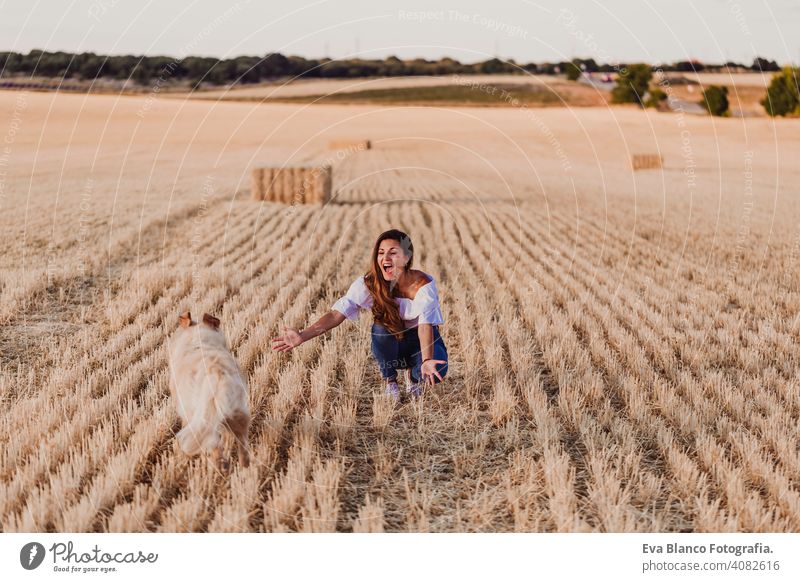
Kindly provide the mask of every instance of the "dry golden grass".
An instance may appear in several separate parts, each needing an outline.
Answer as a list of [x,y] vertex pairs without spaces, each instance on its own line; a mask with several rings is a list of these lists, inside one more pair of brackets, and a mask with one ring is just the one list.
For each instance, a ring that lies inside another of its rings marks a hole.
[[[132,138],[142,100],[29,94],[4,181],[0,345],[0,529],[8,531],[792,531],[800,529],[800,475],[798,373],[798,169],[792,165],[800,147],[796,121],[685,119],[630,110],[547,110],[532,122],[528,111],[447,110],[221,105],[156,101]],[[285,355],[270,352],[270,341],[282,324],[302,326],[325,312],[365,267],[374,237],[389,226],[403,228],[414,238],[418,267],[438,277],[451,367],[445,382],[417,401],[393,409],[381,395],[379,372],[369,353],[369,314]],[[184,310],[217,314],[250,386],[252,464],[224,478],[206,461],[182,457],[173,440],[178,427],[169,395],[165,341]],[[334,162],[334,201],[324,207],[249,201],[247,168],[266,162],[321,162],[343,109],[351,116],[348,132],[374,135],[374,148]],[[632,173],[631,151],[655,151],[664,156],[664,171]],[[689,129],[695,182],[688,183],[680,136]],[[17,94],[2,92],[3,111],[15,111]]]

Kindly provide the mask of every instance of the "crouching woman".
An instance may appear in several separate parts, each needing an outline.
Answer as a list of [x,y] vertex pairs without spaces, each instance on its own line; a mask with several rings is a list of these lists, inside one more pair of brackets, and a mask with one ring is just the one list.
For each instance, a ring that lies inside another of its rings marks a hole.
[[331,310],[303,331],[284,327],[284,334],[273,339],[273,350],[286,351],[341,324],[345,319],[356,320],[361,310],[371,309],[373,316],[371,348],[385,384],[386,393],[396,400],[400,398],[398,371],[404,369],[409,371],[411,384],[407,392],[414,397],[420,396],[425,387],[441,382],[449,369],[447,350],[439,331],[443,318],[435,280],[430,274],[412,268],[414,255],[413,245],[409,236],[400,230],[392,229],[381,234],[373,247],[369,271],[354,281],[344,296],[334,303]]

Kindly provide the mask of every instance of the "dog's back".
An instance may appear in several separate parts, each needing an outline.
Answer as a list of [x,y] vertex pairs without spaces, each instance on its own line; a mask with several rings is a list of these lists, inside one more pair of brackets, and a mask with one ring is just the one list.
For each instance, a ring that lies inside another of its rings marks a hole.
[[178,446],[189,456],[204,452],[212,453],[221,463],[221,431],[223,424],[231,429],[236,437],[242,459],[246,466],[248,462],[246,437],[250,419],[247,402],[247,386],[236,361],[228,348],[224,337],[219,328],[219,320],[206,314],[201,323],[192,322],[188,312],[181,319],[181,326],[172,339],[169,346],[171,374],[171,388],[178,412],[185,425],[177,435]]

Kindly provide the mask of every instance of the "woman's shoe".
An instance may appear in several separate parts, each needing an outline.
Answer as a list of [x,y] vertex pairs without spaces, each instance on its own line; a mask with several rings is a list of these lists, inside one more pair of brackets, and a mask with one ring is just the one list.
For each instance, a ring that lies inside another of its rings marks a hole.
[[411,383],[407,388],[407,393],[414,398],[418,398],[422,396],[424,388],[424,383],[421,381],[413,381],[413,377]]
[[400,397],[400,392],[398,384],[396,379],[385,382],[385,393],[389,396],[395,401],[399,401]]

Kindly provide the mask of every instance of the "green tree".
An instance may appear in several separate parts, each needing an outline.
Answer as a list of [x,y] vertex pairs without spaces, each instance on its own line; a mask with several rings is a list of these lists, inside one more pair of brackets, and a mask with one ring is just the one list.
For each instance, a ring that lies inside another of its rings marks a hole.
[[[148,66],[147,59],[143,58],[136,66],[136,67],[129,76],[140,85],[148,85],[153,75]],[[86,75],[90,71],[86,71],[82,74]]]
[[78,71],[79,76],[84,79],[95,79],[103,76],[106,64],[103,57],[93,55],[88,57],[80,67]]
[[658,88],[654,88],[649,91],[648,96],[645,102],[645,106],[651,108],[660,108],[661,104],[668,99],[668,95],[662,90]]
[[571,81],[577,81],[580,77],[582,73],[582,70],[578,64],[574,61],[564,64],[564,70],[566,74],[566,78]]
[[703,99],[702,103],[712,116],[729,116],[729,108],[728,91],[727,87],[712,85],[703,92]]
[[776,72],[781,70],[779,66],[776,61],[771,61],[767,59],[760,57],[756,57],[753,62],[751,69],[755,71],[769,71]]
[[500,60],[496,58],[493,58],[486,61],[482,62],[478,64],[478,72],[485,74],[495,74],[500,73],[507,72],[507,68],[505,64]]
[[800,80],[800,69],[794,69],[790,67],[786,67],[778,74],[773,77],[765,97],[761,102],[767,112],[771,116],[784,116],[792,114],[800,115],[800,91],[797,84]]
[[674,65],[674,69],[679,72],[700,72],[704,70],[704,65],[697,61],[679,61]]
[[632,64],[620,68],[617,79],[617,84],[612,91],[612,101],[615,103],[637,103],[641,106],[644,106],[643,99],[648,90],[649,84],[652,77],[651,67],[646,64]]

